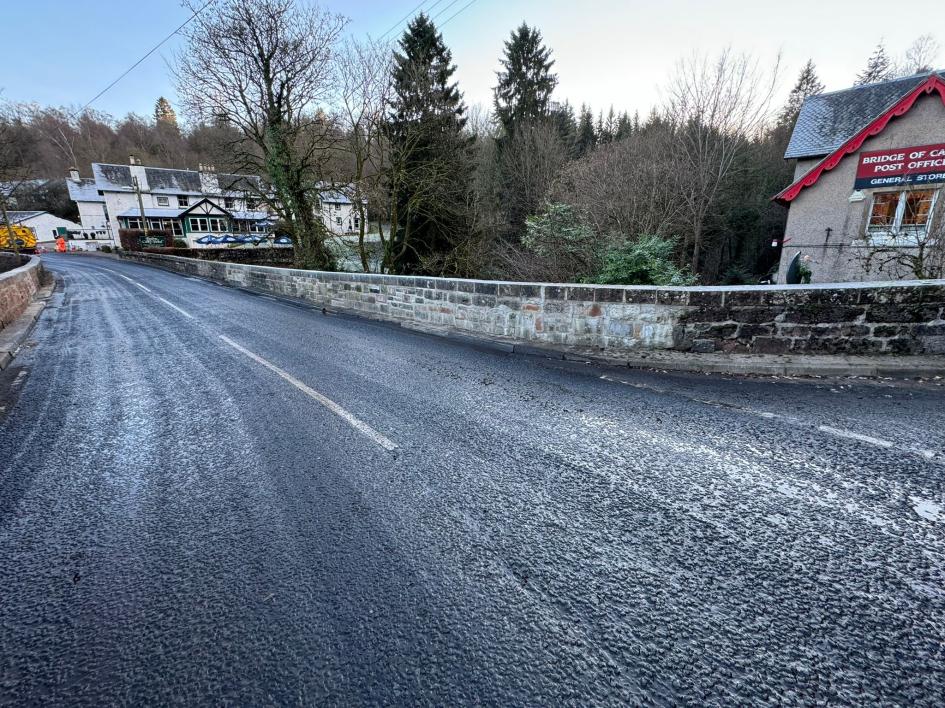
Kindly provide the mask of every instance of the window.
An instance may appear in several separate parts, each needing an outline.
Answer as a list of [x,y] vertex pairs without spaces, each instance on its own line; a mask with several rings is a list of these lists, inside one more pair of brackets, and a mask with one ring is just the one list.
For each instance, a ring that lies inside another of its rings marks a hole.
[[916,241],[924,237],[932,214],[938,190],[906,190],[893,192],[881,192],[874,194],[867,230],[869,236],[876,238],[903,238]]
[[247,211],[255,211],[258,207],[258,201],[254,198],[250,197],[246,197],[245,202]]
[[189,200],[188,196],[184,195],[178,195],[177,198],[178,207],[185,207],[189,206]]
[[189,222],[191,232],[205,232],[209,231],[208,221],[207,218],[201,217],[190,217]]
[[157,205],[165,207],[169,206],[169,197],[165,196],[157,196],[156,201],[157,199]]
[[342,224],[342,219],[339,215],[335,220],[336,221],[336,225],[340,227]]
[[224,209],[231,210],[235,209],[235,199],[230,197],[224,197]]
[[127,218],[127,228],[133,230],[142,230],[142,222],[140,218],[134,217],[136,218]]
[[208,219],[209,230],[212,232],[222,232],[226,230],[226,224],[225,220],[221,218],[212,217]]
[[163,225],[161,219],[148,219],[148,225],[149,229],[158,231],[163,229]]
[[170,220],[171,230],[175,237],[179,236],[183,236],[182,226],[179,220],[175,219],[174,220]]

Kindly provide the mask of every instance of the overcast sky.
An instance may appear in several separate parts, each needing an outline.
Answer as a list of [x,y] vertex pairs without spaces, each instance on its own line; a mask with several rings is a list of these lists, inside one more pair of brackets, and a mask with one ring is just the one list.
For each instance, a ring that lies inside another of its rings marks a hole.
[[[945,27],[945,3],[926,3],[916,16],[892,12],[889,0],[799,0],[777,4],[745,0],[636,0],[471,0],[442,0],[427,0],[424,4],[439,26],[458,66],[457,78],[469,104],[490,103],[498,57],[509,32],[523,21],[540,28],[555,57],[560,82],[556,97],[576,105],[589,102],[595,110],[610,107],[645,113],[660,99],[660,90],[678,58],[693,51],[716,52],[729,45],[772,63],[780,50],[784,68],[781,93],[786,93],[804,62],[812,57],[828,90],[848,87],[878,41],[884,40],[891,55],[901,55],[918,35]],[[146,4],[124,0],[3,0],[6,35],[24,38],[4,52],[0,82],[4,98],[55,105],[82,106],[189,16],[176,0],[152,0]],[[178,42],[172,40],[92,105],[117,117],[129,112],[151,113],[156,97],[164,94],[174,102],[174,90],[166,64]],[[351,17],[350,32],[381,36],[416,6],[420,0],[324,0],[323,6]]]

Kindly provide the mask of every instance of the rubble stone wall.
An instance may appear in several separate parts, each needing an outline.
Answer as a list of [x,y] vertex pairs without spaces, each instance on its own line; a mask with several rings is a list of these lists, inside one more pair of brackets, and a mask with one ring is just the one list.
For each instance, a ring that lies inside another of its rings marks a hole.
[[530,343],[554,348],[609,351],[657,349],[699,352],[893,354],[945,354],[945,281],[797,286],[659,287],[528,283],[309,271],[218,262],[137,252],[124,252],[122,258],[236,286],[307,300],[323,307],[389,321],[446,328],[477,336]]
[[11,253],[0,253],[0,329],[6,327],[19,317],[30,303],[44,281],[44,274],[43,267],[39,258],[35,256],[15,255]]

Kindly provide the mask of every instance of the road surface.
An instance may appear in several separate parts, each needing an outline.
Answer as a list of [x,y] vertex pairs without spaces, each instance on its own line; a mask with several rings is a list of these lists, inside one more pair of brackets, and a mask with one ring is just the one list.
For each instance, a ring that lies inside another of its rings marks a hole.
[[727,703],[942,704],[945,693],[945,393],[942,382],[916,383],[771,380],[640,372],[507,354],[294,304],[104,257],[66,255],[45,258],[61,283],[25,350],[0,377],[0,704],[345,704],[506,705]]

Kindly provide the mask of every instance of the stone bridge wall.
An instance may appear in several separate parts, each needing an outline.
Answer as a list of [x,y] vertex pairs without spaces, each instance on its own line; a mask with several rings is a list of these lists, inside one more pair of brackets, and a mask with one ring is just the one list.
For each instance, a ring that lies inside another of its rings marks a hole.
[[541,346],[618,352],[622,350],[661,349],[701,352],[896,354],[945,354],[945,281],[795,286],[680,287],[608,286],[506,282],[308,271],[217,262],[137,252],[124,252],[123,258],[237,286],[311,301],[320,306],[379,319],[422,326],[444,327],[472,335],[531,343]]
[[12,253],[0,252],[0,329],[4,328],[16,319],[30,303],[33,297],[40,288],[45,278],[44,270],[39,257],[22,255],[17,256]]

